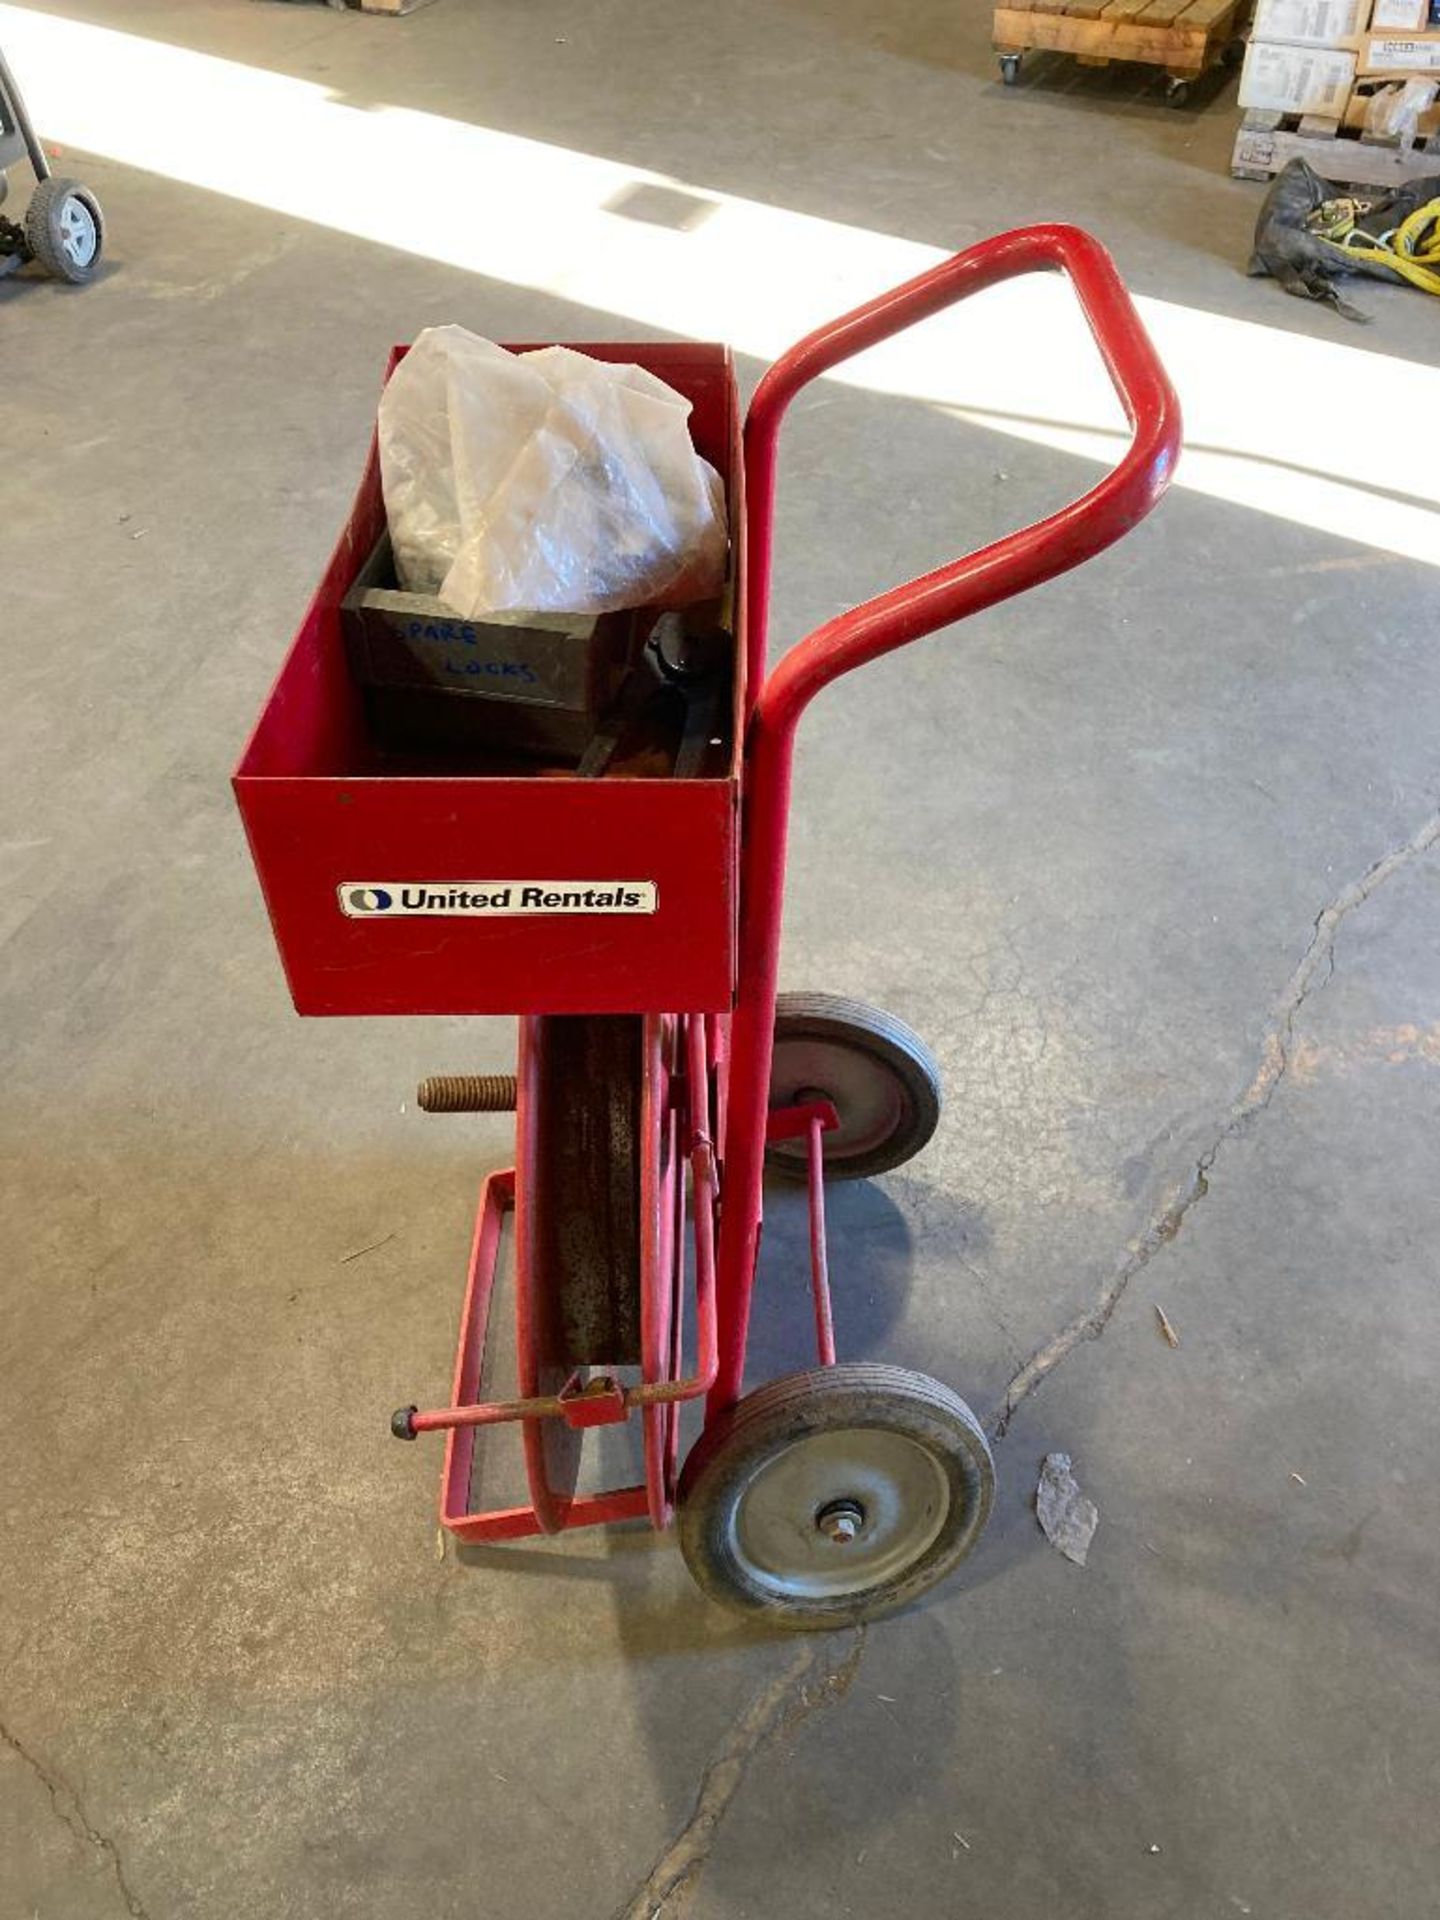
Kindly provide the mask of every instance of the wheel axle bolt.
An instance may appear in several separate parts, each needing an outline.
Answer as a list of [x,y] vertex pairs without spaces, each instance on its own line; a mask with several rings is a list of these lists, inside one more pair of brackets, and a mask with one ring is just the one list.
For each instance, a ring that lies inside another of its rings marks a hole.
[[851,1544],[858,1536],[865,1519],[864,1511],[857,1501],[837,1500],[822,1508],[816,1516],[816,1528],[833,1543],[842,1546]]

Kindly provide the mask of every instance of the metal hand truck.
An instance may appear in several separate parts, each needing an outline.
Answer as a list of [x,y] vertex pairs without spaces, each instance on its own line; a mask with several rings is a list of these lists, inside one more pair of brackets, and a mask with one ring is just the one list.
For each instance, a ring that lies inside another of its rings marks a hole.
[[0,206],[8,199],[8,170],[23,158],[29,160],[36,182],[22,223],[0,216],[0,279],[34,259],[49,275],[78,285],[92,277],[100,262],[104,238],[104,220],[97,197],[77,181],[54,177],[9,66],[0,54]]
[[[890,1364],[837,1361],[826,1260],[824,1181],[893,1169],[925,1145],[940,1115],[939,1073],[921,1040],[890,1015],[826,995],[777,993],[791,758],[801,714],[827,684],[882,654],[1079,565],[1136,526],[1168,486],[1181,422],[1175,396],[1108,254],[1079,229],[1049,224],[983,242],[811,335],[769,369],[755,395],[741,436],[729,357],[719,348],[604,347],[585,350],[643,362],[693,396],[696,442],[727,468],[738,592],[733,736],[724,765],[693,779],[476,778],[387,767],[368,760],[335,629],[335,608],[381,523],[374,456],[348,529],[237,774],[237,789],[297,1006],[304,1012],[520,1011],[517,1074],[439,1078],[421,1086],[420,1105],[436,1111],[516,1110],[515,1166],[483,1182],[450,1404],[393,1416],[398,1437],[445,1432],[441,1522],[464,1541],[494,1541],[640,1517],[662,1530],[678,1515],[680,1547],[700,1587],[719,1601],[799,1629],[866,1619],[912,1600],[955,1566],[976,1543],[993,1500],[993,1462],[981,1424],[948,1385]],[[777,439],[796,391],[846,358],[971,294],[1037,268],[1067,273],[1124,406],[1134,436],[1120,463],[1079,500],[1039,522],[830,620],[765,671]],[[817,1364],[741,1394],[767,1166],[806,1181]],[[490,1303],[504,1236],[513,1235],[519,1396],[482,1398]],[[477,1434],[501,1423],[520,1427],[529,1499],[504,1508],[472,1509]],[[585,1430],[637,1420],[644,1478],[600,1492],[576,1490]],[[680,1467],[680,1406],[704,1397],[705,1428]]]

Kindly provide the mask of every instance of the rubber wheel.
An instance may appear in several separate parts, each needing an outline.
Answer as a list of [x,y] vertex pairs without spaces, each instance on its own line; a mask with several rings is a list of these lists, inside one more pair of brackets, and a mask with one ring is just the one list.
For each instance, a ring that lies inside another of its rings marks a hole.
[[1002,82],[1005,86],[1015,86],[1018,82],[1020,70],[1020,57],[1017,55],[1001,56],[1000,63]]
[[909,1604],[949,1573],[975,1546],[993,1504],[994,1468],[986,1437],[969,1407],[951,1390],[925,1375],[882,1364],[848,1363],[778,1378],[754,1392],[706,1429],[686,1460],[678,1490],[679,1539],[688,1567],[703,1592],[723,1605],[793,1630],[825,1630],[867,1621]]
[[[939,1067],[926,1046],[910,1028],[890,1014],[849,998],[818,993],[795,993],[778,996],[769,1101],[772,1107],[789,1105],[820,1095],[832,1101],[840,1116],[840,1127],[824,1135],[824,1170],[827,1178],[863,1178],[890,1170],[909,1160],[929,1142],[942,1112]],[[767,1166],[790,1177],[805,1178],[809,1144],[803,1139],[772,1142],[766,1149]]]
[[76,285],[89,280],[99,265],[104,243],[104,222],[98,200],[76,181],[52,177],[39,183],[31,198],[24,223],[26,244],[32,256],[50,276]]

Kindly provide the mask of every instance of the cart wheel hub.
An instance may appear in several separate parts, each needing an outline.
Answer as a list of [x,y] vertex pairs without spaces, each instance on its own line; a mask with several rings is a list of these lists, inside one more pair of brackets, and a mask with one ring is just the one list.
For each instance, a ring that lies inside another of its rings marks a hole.
[[862,1594],[903,1574],[925,1554],[944,1524],[951,1499],[944,1464],[908,1435],[881,1427],[855,1426],[808,1433],[777,1450],[749,1478],[733,1520],[733,1550],[749,1581],[789,1600]]
[[84,269],[92,263],[98,250],[98,233],[95,219],[84,202],[73,196],[64,202],[59,221],[61,244],[77,268]]
[[815,1523],[818,1530],[835,1545],[848,1546],[857,1538],[865,1522],[865,1510],[859,1502],[851,1499],[839,1499],[828,1503],[817,1513]]

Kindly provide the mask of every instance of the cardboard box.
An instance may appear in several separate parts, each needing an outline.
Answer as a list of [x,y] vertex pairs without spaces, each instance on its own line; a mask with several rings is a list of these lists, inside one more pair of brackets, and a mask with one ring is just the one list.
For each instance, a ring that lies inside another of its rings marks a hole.
[[1363,40],[1358,71],[1364,74],[1387,75],[1411,74],[1422,75],[1440,74],[1440,29],[1406,34],[1370,32]]
[[1247,49],[1239,87],[1239,103],[1243,108],[1294,114],[1310,113],[1340,119],[1356,74],[1356,55],[1350,51],[1292,46],[1252,39]]
[[1428,25],[1428,0],[1374,0],[1369,25],[1372,31],[1391,33],[1414,33],[1422,30]]
[[1367,0],[1256,0],[1251,33],[1252,39],[1273,43],[1340,48],[1356,48],[1366,26],[1365,12]]

